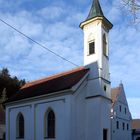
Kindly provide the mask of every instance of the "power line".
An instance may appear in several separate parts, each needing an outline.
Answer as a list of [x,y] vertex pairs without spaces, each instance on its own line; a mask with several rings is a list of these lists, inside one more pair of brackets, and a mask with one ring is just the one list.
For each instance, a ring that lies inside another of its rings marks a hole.
[[8,23],[1,19],[0,20],[0,21],[11,28],[25,37],[30,40],[44,49],[50,52],[63,60],[68,62],[73,65],[77,67],[78,65],[74,63],[60,55],[50,49],[38,42],[33,39],[25,34],[14,27]]

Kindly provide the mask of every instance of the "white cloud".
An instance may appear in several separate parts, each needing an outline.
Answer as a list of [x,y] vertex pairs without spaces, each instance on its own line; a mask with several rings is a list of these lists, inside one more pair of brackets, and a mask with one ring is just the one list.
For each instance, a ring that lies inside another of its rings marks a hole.
[[140,113],[139,109],[140,103],[140,98],[128,98],[128,102],[130,110],[131,113],[133,118],[140,118]]
[[140,82],[139,70],[140,66],[140,56],[139,54],[140,50],[139,45],[139,41],[140,35],[136,30],[129,26],[130,27],[125,26],[125,25],[119,28],[115,28],[111,33],[111,44],[110,49],[111,47],[111,65],[112,81],[118,80],[116,81],[122,80],[128,82],[126,83],[131,83],[131,84]]
[[[82,30],[78,27],[81,21],[82,21],[87,17],[88,11],[90,6],[85,5],[87,2],[79,0],[75,2],[75,5],[67,5],[68,2],[60,1],[53,1],[48,5],[44,6],[43,8],[33,12],[25,10],[24,8],[15,12],[10,12],[9,7],[19,7],[21,1],[17,4],[13,5],[13,2],[9,4],[6,0],[0,0],[0,5],[3,5],[7,9],[6,12],[0,12],[0,17],[15,27],[45,46],[70,60],[78,65],[82,65],[83,59],[83,35]],[[101,0],[106,16],[114,23],[114,27],[110,33],[110,55],[111,81],[113,86],[122,80],[125,84],[126,94],[128,98],[128,101],[133,118],[140,118],[139,108],[140,97],[139,93],[140,89],[140,76],[139,72],[140,66],[140,57],[139,53],[140,51],[139,42],[140,34],[131,26],[126,21],[123,16],[122,11],[116,6],[117,0],[112,1],[111,3],[107,0]],[[41,48],[37,45],[23,37],[2,23],[0,23],[0,30],[1,34],[0,43],[0,67],[9,67],[11,74],[28,80],[32,80],[36,79],[59,72],[73,68],[72,65],[58,58],[54,55]],[[137,95],[138,98],[130,98],[130,96],[134,97]],[[82,5],[82,8],[78,8]]]
[[[78,65],[82,65],[83,59],[83,33],[79,26],[80,22],[82,22],[87,16],[89,9],[90,5],[86,4],[87,2],[84,1],[80,4],[81,0],[75,2],[75,5],[70,5],[65,1],[54,1],[49,2],[51,3],[33,12],[23,8],[18,10],[14,12],[10,12],[10,10],[6,10],[6,12],[0,12],[0,17],[2,18],[15,27],[47,47],[52,50],[65,57]],[[25,79],[31,80],[35,79],[69,69],[73,67],[72,65],[58,58],[54,55],[41,48],[37,45],[28,40],[8,27],[2,23],[0,23],[0,31],[2,35],[0,39],[0,67],[8,67],[12,73],[22,78],[27,78]],[[137,89],[137,94],[139,89],[137,88],[140,82],[140,76],[139,72],[140,66],[140,58],[139,51],[140,53],[139,42],[140,34],[134,29],[126,23],[126,20],[122,17],[123,15],[115,4],[119,0],[115,0],[110,3],[108,0],[101,0],[106,16],[114,23],[114,27],[110,33],[110,61],[112,85],[114,85],[122,80],[126,83],[127,91],[127,97],[131,96],[130,89]],[[0,0],[0,2],[6,2],[4,6],[7,8],[6,1]],[[17,7],[22,4],[19,3],[15,6]]]
[[38,11],[38,14],[44,18],[45,19],[52,20],[56,20],[61,17],[64,13],[64,8],[63,7],[53,6],[49,6],[47,7],[46,7]]
[[[0,53],[1,55],[0,61],[1,63],[0,67],[7,67],[10,69],[11,73],[28,80],[32,80],[35,79],[62,71],[67,69],[71,69],[73,66],[67,62],[65,62],[49,52],[43,49],[39,46],[35,44],[2,23],[1,22],[0,31],[3,32],[0,43],[0,48],[4,47]],[[4,13],[0,13],[0,17],[11,25],[18,29],[22,32],[26,34],[30,37],[36,40],[45,46],[63,56],[76,63],[77,64],[81,64],[81,58],[80,54],[82,53],[80,46],[81,42],[79,40],[79,31],[68,23],[63,23],[61,22],[54,24],[55,22],[51,24],[43,22],[42,20],[42,24],[40,19],[44,19],[45,13],[40,14],[40,18],[37,18],[39,11],[35,11],[34,16],[31,12],[23,10],[24,11],[19,11],[15,13],[9,13],[11,12]],[[54,5],[53,6],[54,15],[51,17],[58,17],[62,14],[63,10],[63,3],[61,8]],[[47,8],[41,10],[43,13]],[[74,15],[72,18],[73,22],[75,18]],[[47,9],[48,11],[52,9]]]

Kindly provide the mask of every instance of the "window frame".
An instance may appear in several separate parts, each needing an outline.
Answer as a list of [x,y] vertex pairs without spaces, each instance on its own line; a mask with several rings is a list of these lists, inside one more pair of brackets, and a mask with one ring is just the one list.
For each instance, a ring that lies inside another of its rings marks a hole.
[[125,114],[127,114],[127,108],[125,106]]
[[122,107],[123,106],[119,105],[119,111],[122,112]]
[[123,130],[125,130],[125,123],[123,121],[122,126]]
[[[89,41],[88,44],[88,54],[86,55],[90,55],[88,56],[95,54],[96,50],[95,52],[95,40],[91,40],[93,41]],[[93,48],[93,52],[90,53],[90,48]],[[94,43],[94,46],[90,46],[90,44],[91,44]]]
[[119,129],[119,121],[116,121],[116,129]]
[[108,48],[106,35],[104,32],[103,36],[102,41],[103,39],[103,46],[102,44],[103,48],[102,46],[103,50],[103,55],[107,57],[108,57]]
[[[44,118],[44,139],[54,139],[56,135],[56,118],[55,114],[53,110],[49,108],[45,113]],[[50,121],[49,118],[50,113],[53,113],[50,115],[53,115],[53,118],[50,118]],[[52,124],[53,122],[53,127],[49,126],[51,122]],[[52,130],[54,131],[51,131]]]
[[129,130],[129,124],[127,122],[127,130]]
[[104,85],[104,91],[107,92],[107,87],[108,86]]
[[25,120],[23,115],[20,111],[20,113],[18,113],[16,121],[16,139],[24,139],[25,135]]

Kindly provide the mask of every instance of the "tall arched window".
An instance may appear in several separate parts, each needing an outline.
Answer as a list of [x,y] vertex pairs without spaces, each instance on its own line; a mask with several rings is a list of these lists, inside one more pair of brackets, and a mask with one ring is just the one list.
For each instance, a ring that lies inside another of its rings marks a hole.
[[107,51],[107,44],[106,35],[104,33],[103,38],[103,53],[105,56],[109,56],[107,54],[108,49]]
[[48,109],[50,110],[45,113],[44,124],[44,137],[47,138],[55,138],[55,115],[53,111],[54,110]]
[[17,138],[24,138],[24,118],[22,114],[20,112],[17,117],[16,124],[17,125],[16,132]]

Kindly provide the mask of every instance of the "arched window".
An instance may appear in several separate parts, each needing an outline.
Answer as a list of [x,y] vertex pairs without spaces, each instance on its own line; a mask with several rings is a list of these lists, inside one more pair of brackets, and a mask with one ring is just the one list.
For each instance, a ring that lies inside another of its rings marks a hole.
[[16,133],[17,137],[18,138],[24,138],[24,118],[22,114],[20,112],[17,117],[16,123],[17,127],[16,131],[17,135]]
[[104,33],[103,38],[103,53],[106,57],[107,55],[107,50],[108,52],[107,48],[107,44],[106,35]]
[[44,137],[47,138],[55,138],[55,115],[53,111],[54,110],[48,109],[50,110],[45,113],[44,124]]

